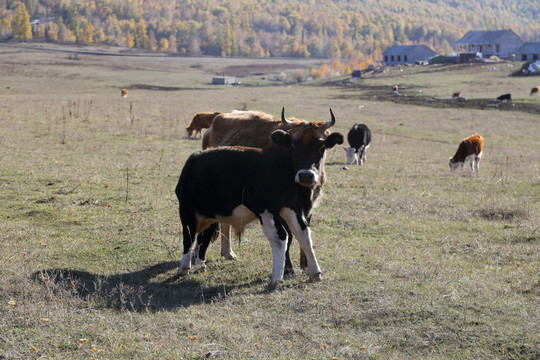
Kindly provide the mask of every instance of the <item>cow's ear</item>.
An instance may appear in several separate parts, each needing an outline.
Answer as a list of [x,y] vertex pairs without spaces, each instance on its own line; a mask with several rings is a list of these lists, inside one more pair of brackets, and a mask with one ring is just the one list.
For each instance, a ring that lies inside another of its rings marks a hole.
[[336,145],[339,144],[339,145],[343,144],[344,140],[344,138],[342,134],[338,133],[332,133],[326,138],[324,143],[326,148],[328,149],[332,148]]
[[290,134],[283,130],[279,129],[277,130],[276,130],[271,134],[271,138],[273,142],[279,145],[287,147],[291,147],[291,139]]

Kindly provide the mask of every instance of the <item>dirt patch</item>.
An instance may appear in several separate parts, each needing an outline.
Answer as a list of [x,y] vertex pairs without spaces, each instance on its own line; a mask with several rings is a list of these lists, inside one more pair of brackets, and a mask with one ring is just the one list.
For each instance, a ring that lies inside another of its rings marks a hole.
[[168,87],[152,85],[142,84],[133,84],[125,87],[129,90],[134,89],[150,90],[157,91],[173,91],[192,90],[204,90],[202,89],[183,87]]
[[460,108],[479,109],[483,110],[490,109],[504,111],[517,111],[535,114],[540,114],[540,104],[523,103],[515,102],[505,102],[492,99],[439,99],[431,97],[417,96],[413,96],[402,93],[398,95],[389,90],[389,86],[369,86],[352,84],[341,81],[336,83],[330,82],[324,83],[324,86],[338,86],[343,87],[344,91],[338,98],[345,99],[357,99],[371,100],[376,99],[379,101],[389,101],[400,104],[411,105],[424,106],[440,108]]
[[287,71],[299,69],[305,69],[305,66],[292,64],[276,64],[258,65],[253,64],[251,65],[235,65],[229,66],[223,69],[223,73],[229,76],[236,76],[238,77],[254,75],[262,75],[284,71]]

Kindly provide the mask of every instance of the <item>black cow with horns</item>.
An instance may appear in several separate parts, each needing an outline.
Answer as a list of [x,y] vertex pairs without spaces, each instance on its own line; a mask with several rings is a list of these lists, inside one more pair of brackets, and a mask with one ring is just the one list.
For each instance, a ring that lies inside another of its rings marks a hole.
[[[182,171],[176,188],[183,236],[183,254],[178,272],[184,276],[191,268],[191,249],[198,233],[201,247],[194,264],[203,272],[205,268],[205,253],[210,242],[218,235],[219,223],[230,225],[239,233],[248,223],[259,220],[272,249],[273,265],[270,287],[276,287],[283,279],[287,238],[286,224],[298,241],[307,259],[309,280],[320,280],[321,271],[314,253],[308,220],[313,210],[313,191],[320,191],[320,182],[322,177],[326,150],[343,143],[343,135],[339,133],[328,134],[327,130],[335,124],[335,116],[330,108],[331,121],[309,123],[304,127],[294,127],[287,131],[279,129],[270,134],[272,141],[280,146],[270,148],[222,147],[193,153],[187,160]],[[289,124],[282,109],[281,121],[285,124]]]

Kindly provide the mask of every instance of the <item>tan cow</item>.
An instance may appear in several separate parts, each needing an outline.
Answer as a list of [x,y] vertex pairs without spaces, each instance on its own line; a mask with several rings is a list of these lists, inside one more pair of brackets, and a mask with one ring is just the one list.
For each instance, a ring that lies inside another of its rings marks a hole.
[[121,90],[121,96],[122,98],[126,98],[128,94],[128,90],[124,88],[122,89]]
[[191,122],[186,129],[186,130],[190,138],[195,131],[195,137],[201,134],[202,129],[207,129],[211,127],[215,116],[216,116],[222,113],[218,112],[201,112],[196,114],[195,115]]
[[472,171],[479,171],[479,165],[481,158],[483,150],[484,140],[480,134],[477,133],[466,138],[459,144],[458,149],[455,155],[449,159],[449,166],[452,171],[456,169],[461,166],[462,171],[466,162],[470,162]]
[[530,95],[540,95],[540,86],[536,86],[531,89]]

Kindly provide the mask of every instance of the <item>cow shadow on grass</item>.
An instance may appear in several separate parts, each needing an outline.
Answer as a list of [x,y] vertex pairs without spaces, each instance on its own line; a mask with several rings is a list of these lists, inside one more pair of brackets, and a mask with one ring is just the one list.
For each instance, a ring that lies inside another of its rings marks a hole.
[[261,279],[233,284],[206,285],[203,277],[198,275],[190,275],[183,277],[176,275],[171,276],[167,273],[178,268],[180,262],[170,261],[157,264],[141,270],[127,273],[108,275],[101,275],[79,270],[59,269],[52,269],[36,271],[31,276],[32,280],[41,284],[45,292],[56,297],[74,297],[86,302],[90,302],[98,307],[126,311],[147,312],[165,310],[173,310],[180,307],[187,307],[193,305],[221,301],[227,297],[232,290],[262,285],[267,280]]

